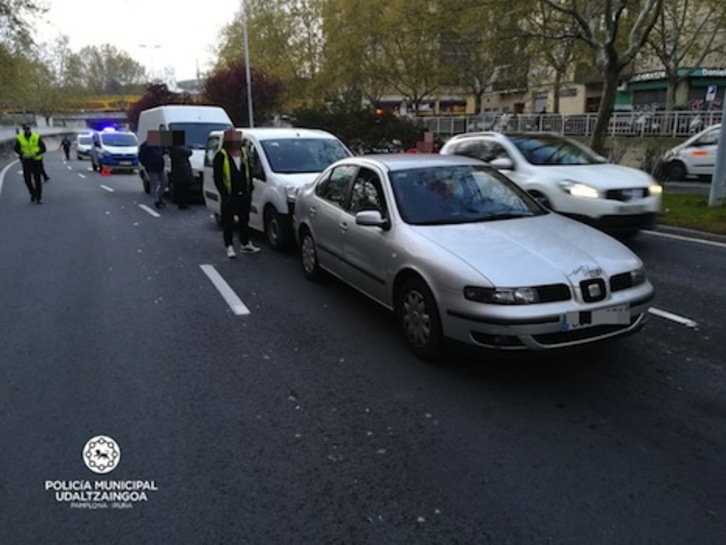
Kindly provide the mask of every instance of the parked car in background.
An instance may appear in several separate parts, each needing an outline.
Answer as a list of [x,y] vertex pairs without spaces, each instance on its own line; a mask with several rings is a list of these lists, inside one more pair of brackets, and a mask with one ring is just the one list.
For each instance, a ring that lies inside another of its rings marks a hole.
[[721,127],[720,123],[709,127],[688,139],[681,144],[671,149],[664,154],[663,163],[665,178],[669,180],[678,181],[695,176],[709,181],[714,173]]
[[555,211],[590,224],[608,232],[625,236],[634,234],[640,229],[652,227],[661,206],[662,187],[648,173],[632,168],[611,163],[587,147],[570,138],[550,133],[515,133],[480,132],[457,135],[446,142],[441,150],[441,154],[457,154],[478,158],[503,172],[545,206]]
[[92,139],[91,160],[93,170],[101,171],[105,168],[111,171],[123,170],[130,171],[136,170],[139,166],[138,155],[138,149],[139,143],[134,133],[112,129],[106,129],[93,133]]
[[328,272],[395,312],[408,347],[421,358],[434,359],[441,355],[446,337],[481,348],[504,350],[545,350],[592,343],[633,333],[644,324],[653,292],[640,259],[615,239],[602,232],[547,210],[502,174],[476,159],[453,155],[423,154],[391,154],[353,157],[336,162],[311,183],[299,189],[294,214],[295,234],[300,244],[302,270],[309,279],[316,280]]
[[78,160],[85,158],[91,159],[91,152],[93,144],[93,133],[89,132],[87,133],[82,133],[77,135],[76,140],[76,156]]
[[[295,192],[298,187],[310,181],[329,165],[338,160],[353,154],[337,137],[325,131],[300,128],[245,128],[237,130],[242,132],[242,139],[249,158],[254,186],[249,224],[254,229],[264,233],[272,249],[283,250],[292,240],[291,223]],[[221,214],[219,194],[213,180],[213,161],[216,154],[221,148],[223,131],[214,131],[209,134],[206,146],[203,181],[203,197],[207,207],[219,222]]]

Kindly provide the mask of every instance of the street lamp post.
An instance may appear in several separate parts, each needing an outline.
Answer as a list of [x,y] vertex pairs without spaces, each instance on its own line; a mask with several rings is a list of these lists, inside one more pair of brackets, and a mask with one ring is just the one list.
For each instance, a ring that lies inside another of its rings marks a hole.
[[154,80],[156,79],[155,62],[155,57],[154,50],[160,49],[162,46],[159,44],[139,44],[139,47],[151,50],[151,79]]
[[243,32],[246,74],[247,92],[248,114],[250,128],[254,127],[254,123],[253,102],[252,95],[251,76],[249,54],[248,34],[247,23],[246,0],[241,0],[241,8]]

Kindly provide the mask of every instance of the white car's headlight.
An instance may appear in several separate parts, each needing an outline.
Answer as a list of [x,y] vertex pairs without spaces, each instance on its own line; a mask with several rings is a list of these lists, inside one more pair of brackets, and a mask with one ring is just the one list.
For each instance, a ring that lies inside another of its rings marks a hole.
[[652,196],[659,196],[663,193],[663,188],[660,184],[654,183],[649,186],[649,195]]
[[593,187],[583,183],[567,180],[563,180],[558,183],[559,187],[564,191],[574,197],[598,199],[600,195],[599,191]]
[[531,304],[540,302],[538,293],[536,289],[528,287],[512,288],[489,288],[469,286],[464,288],[464,297],[469,300],[485,303],[494,304],[510,305]]
[[645,283],[646,279],[646,274],[644,269],[645,268],[641,267],[630,272],[633,287]]

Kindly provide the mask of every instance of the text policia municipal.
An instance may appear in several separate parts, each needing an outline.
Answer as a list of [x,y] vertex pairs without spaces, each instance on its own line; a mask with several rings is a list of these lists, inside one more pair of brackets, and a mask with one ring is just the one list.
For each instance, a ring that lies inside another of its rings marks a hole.
[[91,482],[86,480],[77,480],[73,481],[45,481],[45,491],[54,490],[58,502],[94,502],[117,501],[129,502],[148,501],[147,492],[159,491],[155,481],[135,480],[100,480]]

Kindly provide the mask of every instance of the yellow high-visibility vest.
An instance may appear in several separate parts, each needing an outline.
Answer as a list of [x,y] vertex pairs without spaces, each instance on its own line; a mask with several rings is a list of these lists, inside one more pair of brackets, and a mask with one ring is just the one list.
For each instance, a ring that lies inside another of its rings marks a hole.
[[40,136],[35,133],[31,133],[30,137],[27,139],[24,133],[17,134],[17,139],[20,145],[21,154],[24,159],[42,160],[41,148],[39,144]]
[[[223,148],[220,150],[224,157],[223,168],[223,183],[228,192],[231,193],[231,172],[230,157],[225,148]],[[246,184],[248,184],[247,190],[249,190],[249,186],[251,183],[249,163],[247,157],[246,149],[243,146],[241,150],[242,154],[241,159],[245,169],[246,177]]]

